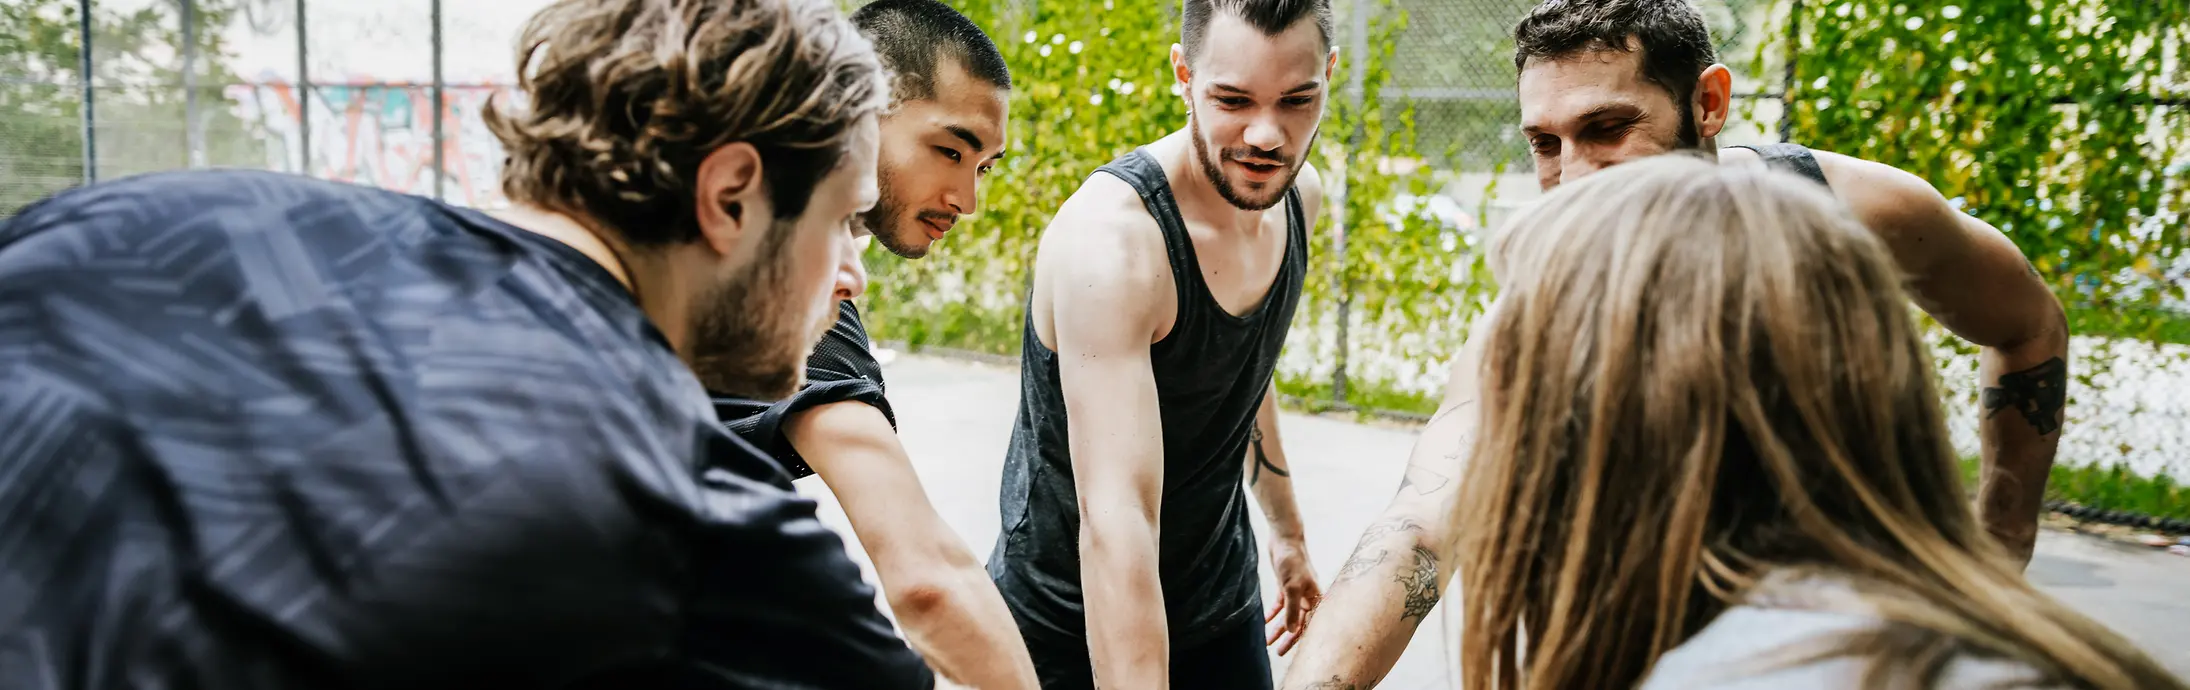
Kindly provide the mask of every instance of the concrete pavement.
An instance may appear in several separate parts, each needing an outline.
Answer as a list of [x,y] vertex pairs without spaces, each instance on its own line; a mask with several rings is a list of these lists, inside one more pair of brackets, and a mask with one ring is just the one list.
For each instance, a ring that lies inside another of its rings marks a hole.
[[[1002,461],[1018,399],[1017,368],[903,355],[885,366],[888,388],[903,439],[931,499],[979,557],[986,558],[1000,527],[997,506]],[[2040,536],[2036,557],[2027,572],[2033,583],[2140,644],[2178,674],[2190,678],[2190,559],[2071,533],[2048,531]],[[1325,583],[1347,556],[1360,531],[1374,519],[1398,484],[1414,434],[1407,430],[1370,426],[1319,417],[1288,414],[1281,420],[1281,434],[1291,464],[1311,558]],[[1457,648],[1457,617],[1441,605],[1429,618],[1382,687],[1397,690],[1455,687],[1450,671]],[[863,569],[869,566],[842,513],[823,483],[811,478],[796,483],[801,491],[820,502],[822,519],[843,535]],[[1273,670],[1282,675],[1286,659],[1273,657]],[[1265,593],[1271,581],[1264,562]]]

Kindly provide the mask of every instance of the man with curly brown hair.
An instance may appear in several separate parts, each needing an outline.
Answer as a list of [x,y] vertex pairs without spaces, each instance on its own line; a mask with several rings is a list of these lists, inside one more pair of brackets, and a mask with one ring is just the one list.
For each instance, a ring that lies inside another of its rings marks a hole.
[[197,171],[140,176],[62,193],[0,225],[0,687],[679,687],[930,688],[933,674],[891,629],[840,542],[767,458],[720,427],[705,388],[763,397],[788,395],[837,300],[862,289],[848,222],[876,202],[877,119],[888,88],[873,49],[829,3],[794,0],[563,0],[538,13],[524,30],[518,55],[526,108],[494,108],[486,119],[510,155],[502,180],[515,208],[493,215],[412,196],[267,172]]

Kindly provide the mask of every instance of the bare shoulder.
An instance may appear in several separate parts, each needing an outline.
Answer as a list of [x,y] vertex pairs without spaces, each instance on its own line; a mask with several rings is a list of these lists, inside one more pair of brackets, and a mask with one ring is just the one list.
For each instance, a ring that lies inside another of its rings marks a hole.
[[1106,282],[1121,280],[1138,282],[1146,274],[1167,266],[1162,232],[1134,189],[1124,181],[1105,173],[1090,176],[1059,209],[1041,237],[1036,270],[1087,278],[1103,277]]
[[1954,212],[1942,195],[1926,180],[1891,165],[1826,151],[1812,150],[1826,179],[1837,195],[1863,223],[1892,240],[1892,235],[1933,227]]
[[1313,225],[1322,207],[1322,203],[1325,198],[1325,189],[1318,170],[1313,163],[1305,163],[1296,178],[1295,185],[1301,196],[1304,215],[1308,218],[1309,224]]
[[1162,232],[1134,189],[1122,180],[1107,174],[1093,174],[1059,209],[1040,239],[1035,269],[1037,299],[1049,305],[1086,314],[1086,310],[1072,308],[1106,304],[1103,321],[1115,324],[1145,321],[1152,324],[1170,289],[1169,264]]

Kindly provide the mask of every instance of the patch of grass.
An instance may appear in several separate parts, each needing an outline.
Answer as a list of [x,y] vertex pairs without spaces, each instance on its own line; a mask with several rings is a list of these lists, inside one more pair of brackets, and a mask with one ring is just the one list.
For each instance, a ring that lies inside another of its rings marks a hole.
[[2049,499],[2067,501],[2104,510],[2128,511],[2157,517],[2190,520],[2190,487],[2177,484],[2173,478],[2164,474],[2147,477],[2139,475],[2121,463],[2104,466],[2053,467],[2048,481],[2047,494]]
[[[2118,464],[2071,466],[2056,463],[2049,475],[2046,493],[2047,501],[2064,501],[2103,510],[2132,512],[2162,518],[2190,520],[2190,486],[2179,484],[2169,475],[2142,476]],[[1978,457],[1962,457],[1961,466],[1965,485],[1974,496],[1980,476]]]
[[[1363,413],[1399,413],[1426,416],[1434,413],[1440,400],[1438,393],[1426,394],[1400,390],[1380,382],[1349,381],[1345,405]],[[1337,407],[1334,400],[1332,383],[1327,372],[1308,376],[1290,376],[1281,374],[1276,383],[1280,394],[1291,399],[1286,402],[1301,407],[1312,413],[1320,413]]]
[[936,347],[1015,357],[1020,353],[1021,338],[1020,319],[1023,313],[1017,310],[999,311],[985,310],[960,302],[944,304],[936,310],[905,313],[895,309],[876,309],[866,314],[869,334],[886,339],[902,341],[913,347]]

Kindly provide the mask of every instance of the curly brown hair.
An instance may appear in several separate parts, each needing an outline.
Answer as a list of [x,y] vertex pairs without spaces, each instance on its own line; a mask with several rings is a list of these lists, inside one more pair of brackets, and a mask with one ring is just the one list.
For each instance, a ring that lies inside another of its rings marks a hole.
[[519,87],[530,103],[521,110],[490,102],[483,119],[508,152],[501,183],[507,197],[602,225],[635,247],[664,246],[698,239],[694,183],[698,167],[708,154],[729,142],[748,142],[761,152],[763,177],[776,218],[789,219],[803,213],[815,185],[844,159],[846,134],[863,117],[883,111],[889,87],[874,49],[832,3],[815,0],[561,0],[538,12],[523,29],[517,52]]

